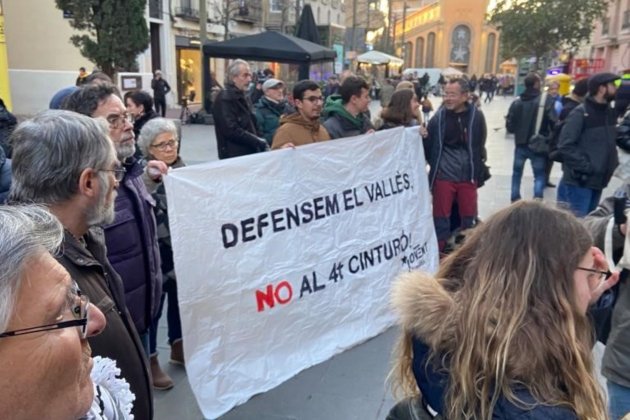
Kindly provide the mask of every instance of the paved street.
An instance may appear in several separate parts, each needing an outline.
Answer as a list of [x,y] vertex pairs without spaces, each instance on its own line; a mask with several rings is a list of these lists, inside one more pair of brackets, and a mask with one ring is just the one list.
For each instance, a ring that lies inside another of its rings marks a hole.
[[[385,380],[389,367],[391,351],[397,335],[396,329],[392,328],[379,336],[339,355],[326,362],[307,369],[271,391],[255,396],[246,403],[234,409],[219,419],[224,420],[249,419],[264,420],[297,419],[301,420],[384,419],[394,402],[386,387]],[[480,218],[486,218],[494,211],[509,204],[511,171],[514,139],[505,137],[504,118],[512,98],[497,97],[494,102],[483,106],[487,121],[489,134],[487,146],[492,177],[479,192]],[[203,418],[191,391],[183,368],[168,364],[169,349],[166,343],[166,327],[162,324],[158,341],[162,365],[175,380],[176,386],[170,391],[155,391],[156,420],[183,420]],[[191,125],[183,127],[182,156],[189,165],[217,159],[214,126]],[[533,180],[531,168],[527,166],[522,185],[522,198],[532,198]],[[552,182],[557,183],[560,176],[560,168],[556,163],[552,173]],[[555,189],[546,189],[545,200],[555,200]],[[373,116],[380,108],[376,101],[372,105]],[[437,108],[440,98],[431,98]],[[616,187],[619,183],[613,180],[612,187]],[[177,116],[179,112],[171,111],[172,116]]]

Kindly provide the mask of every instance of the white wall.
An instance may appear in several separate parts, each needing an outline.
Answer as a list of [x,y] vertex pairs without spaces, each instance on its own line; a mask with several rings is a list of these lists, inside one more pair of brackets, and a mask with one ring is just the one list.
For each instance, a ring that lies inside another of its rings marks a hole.
[[50,100],[58,90],[75,84],[78,71],[29,70],[25,70],[9,69],[9,75],[11,88],[13,107],[13,113],[23,115],[33,115],[48,108]]

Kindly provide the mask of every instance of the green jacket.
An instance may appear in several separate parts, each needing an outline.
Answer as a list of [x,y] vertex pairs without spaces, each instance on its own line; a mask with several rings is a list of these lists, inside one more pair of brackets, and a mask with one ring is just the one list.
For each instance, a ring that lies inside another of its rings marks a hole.
[[356,136],[364,133],[373,128],[371,123],[369,117],[362,113],[356,116],[352,116],[345,108],[340,97],[336,95],[331,95],[326,101],[324,109],[324,113],[325,119],[324,126],[333,139]]
[[255,112],[258,130],[271,147],[273,137],[279,125],[279,120],[281,116],[287,113],[287,102],[275,103],[264,96],[255,104]]

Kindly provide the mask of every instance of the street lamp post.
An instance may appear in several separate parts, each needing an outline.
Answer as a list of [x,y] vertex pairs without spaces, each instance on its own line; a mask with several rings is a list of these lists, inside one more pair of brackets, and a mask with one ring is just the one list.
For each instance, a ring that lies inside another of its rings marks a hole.
[[356,33],[357,21],[356,17],[357,11],[357,0],[353,0],[352,9],[352,34],[351,47],[351,51],[355,51],[355,43]]
[[367,50],[368,36],[368,32],[370,29],[370,6],[372,2],[372,0],[367,0],[367,19],[364,37],[364,43]]
[[406,0],[405,0],[403,4],[402,26],[402,32],[401,36],[402,40],[402,52],[403,66],[406,66],[406,60],[407,50],[405,40],[406,24],[407,2]]

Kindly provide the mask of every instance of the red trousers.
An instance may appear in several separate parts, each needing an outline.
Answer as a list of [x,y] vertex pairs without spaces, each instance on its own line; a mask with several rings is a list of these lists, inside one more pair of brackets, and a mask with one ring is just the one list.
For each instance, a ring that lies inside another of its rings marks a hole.
[[433,195],[433,214],[435,227],[439,248],[442,252],[452,232],[451,219],[453,206],[456,202],[459,214],[461,230],[474,226],[475,220],[477,216],[477,187],[475,182],[453,182],[436,179],[434,183],[432,191]]

